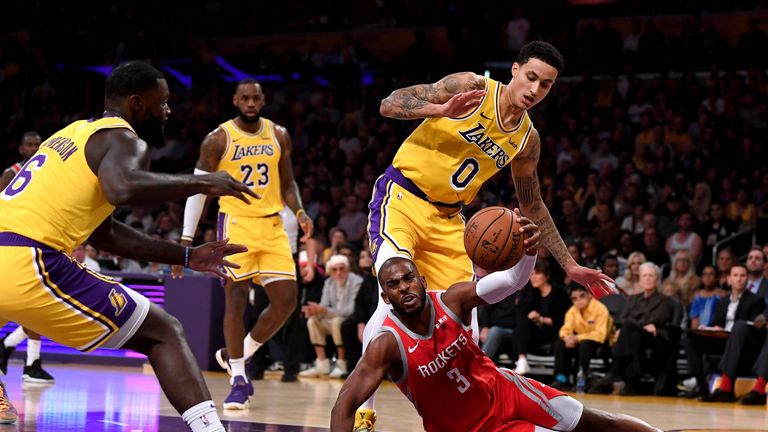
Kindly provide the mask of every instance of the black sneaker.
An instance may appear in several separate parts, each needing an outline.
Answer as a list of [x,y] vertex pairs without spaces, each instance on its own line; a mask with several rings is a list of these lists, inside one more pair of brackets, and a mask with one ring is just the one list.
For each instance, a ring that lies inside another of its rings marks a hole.
[[736,400],[734,392],[727,392],[720,389],[716,389],[715,391],[707,396],[700,398],[701,402],[735,402]]
[[55,379],[46,371],[41,367],[41,362],[39,359],[34,361],[32,365],[24,367],[23,372],[22,378],[23,382],[32,383],[54,383]]
[[766,405],[767,397],[765,393],[761,394],[753,390],[752,390],[741,399],[741,405]]
[[8,361],[11,355],[15,351],[15,347],[5,347],[4,343],[5,337],[0,338],[0,371],[3,375],[7,374],[7,369]]

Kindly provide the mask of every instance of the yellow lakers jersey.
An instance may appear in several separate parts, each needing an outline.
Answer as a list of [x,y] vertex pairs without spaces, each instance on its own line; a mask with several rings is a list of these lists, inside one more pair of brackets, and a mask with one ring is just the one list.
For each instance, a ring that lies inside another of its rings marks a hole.
[[241,181],[256,192],[260,194],[262,198],[258,200],[251,199],[251,204],[247,204],[234,197],[222,197],[219,201],[220,210],[224,213],[243,216],[258,217],[276,214],[283,208],[279,170],[279,163],[281,156],[281,149],[274,131],[274,122],[262,117],[260,129],[254,134],[243,131],[231,120],[220,125],[227,135],[227,144],[226,149],[218,165],[217,171],[226,171],[233,177]]
[[486,94],[477,108],[461,118],[450,118],[442,117],[425,119],[402,144],[394,158],[393,166],[400,171],[426,194],[430,201],[453,204],[459,202],[470,203],[485,182],[510,162],[512,158],[524,148],[533,129],[533,125],[526,111],[521,117],[519,123],[509,130],[501,124],[499,102],[502,86],[499,82],[486,78]]
[[0,231],[17,233],[62,251],[69,252],[84,242],[99,225],[113,212],[114,208],[106,199],[97,177],[88,165],[85,155],[85,146],[91,135],[102,129],[119,128],[134,129],[124,120],[117,117],[106,117],[101,119],[83,120],[77,121],[57,132],[40,145],[40,149],[24,166],[0,195]]

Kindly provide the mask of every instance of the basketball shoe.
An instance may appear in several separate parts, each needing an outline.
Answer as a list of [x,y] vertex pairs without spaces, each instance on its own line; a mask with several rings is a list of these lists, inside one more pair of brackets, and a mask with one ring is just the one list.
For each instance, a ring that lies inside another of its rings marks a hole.
[[225,400],[223,406],[224,409],[244,410],[249,407],[249,397],[255,393],[252,385],[245,377],[237,375],[233,379],[231,392]]
[[0,381],[0,424],[11,424],[16,422],[18,415],[17,411],[10,401],[7,394],[4,383]]
[[356,411],[355,416],[355,420],[353,428],[353,432],[374,432],[374,426],[377,418],[375,410],[365,408],[361,408]]
[[23,382],[31,383],[48,384],[54,383],[55,379],[46,371],[41,367],[41,362],[39,358],[32,363],[34,364],[24,367],[23,372],[22,378]]

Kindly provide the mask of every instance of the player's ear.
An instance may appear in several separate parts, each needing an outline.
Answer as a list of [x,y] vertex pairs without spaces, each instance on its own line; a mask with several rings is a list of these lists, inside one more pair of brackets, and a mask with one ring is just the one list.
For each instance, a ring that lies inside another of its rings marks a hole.
[[137,112],[142,110],[143,108],[143,101],[140,95],[131,95],[128,99],[128,106],[131,112]]
[[233,106],[237,106],[237,94],[233,94],[232,100]]
[[422,284],[425,289],[427,288],[427,284],[426,279],[424,276],[420,276],[420,278],[422,282]]
[[520,68],[520,67],[519,63],[515,62],[514,62],[511,69],[512,77],[514,79],[518,72]]
[[380,294],[381,297],[386,304],[390,304],[390,302],[387,295],[383,290]]

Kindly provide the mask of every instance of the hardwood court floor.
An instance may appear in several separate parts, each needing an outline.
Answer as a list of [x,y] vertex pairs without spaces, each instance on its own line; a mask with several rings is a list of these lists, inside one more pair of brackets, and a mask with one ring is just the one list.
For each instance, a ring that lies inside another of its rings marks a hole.
[[[15,426],[0,426],[0,431],[127,431],[183,431],[187,430],[163,395],[153,374],[134,368],[47,364],[45,368],[56,377],[56,385],[45,387],[21,384],[21,363],[12,362],[6,380],[11,399],[22,415]],[[340,380],[311,379],[293,383],[281,383],[278,375],[268,375],[264,381],[254,381],[255,394],[249,411],[219,411],[222,420],[226,420],[229,431],[316,432],[327,430],[331,408],[342,384]],[[705,405],[699,402],[675,398],[578,395],[586,405],[611,411],[619,411],[642,418],[664,429],[749,430],[768,430],[768,410],[764,407],[744,407],[734,404]],[[421,422],[412,406],[392,383],[386,383],[376,397],[379,416],[377,431],[422,431]],[[224,373],[205,373],[215,401],[220,407],[229,390],[228,379]]]

